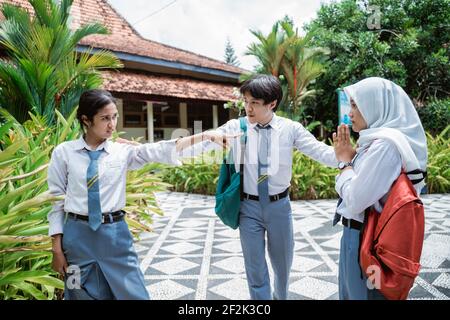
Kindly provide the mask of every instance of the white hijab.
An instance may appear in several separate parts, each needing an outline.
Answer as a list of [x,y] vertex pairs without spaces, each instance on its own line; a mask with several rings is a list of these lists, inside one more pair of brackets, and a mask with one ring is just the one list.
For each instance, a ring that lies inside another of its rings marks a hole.
[[[403,169],[408,172],[419,169],[425,172],[427,167],[427,142],[424,130],[417,112],[408,96],[401,87],[390,81],[379,77],[370,77],[344,88],[347,95],[353,99],[367,124],[368,128],[359,133],[358,145],[362,147],[376,139],[384,139],[393,143],[401,154]],[[415,187],[423,187],[424,181]]]

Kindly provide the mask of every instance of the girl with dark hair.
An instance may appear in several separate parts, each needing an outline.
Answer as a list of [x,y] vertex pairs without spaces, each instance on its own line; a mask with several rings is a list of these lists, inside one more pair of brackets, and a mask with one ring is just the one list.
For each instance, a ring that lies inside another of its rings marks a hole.
[[114,99],[109,92],[101,90],[88,90],[81,95],[77,115],[84,133],[79,139],[62,143],[54,149],[48,171],[48,183],[50,192],[54,195],[64,195],[66,199],[56,202],[48,216],[49,222],[49,234],[52,238],[53,262],[53,269],[65,276],[65,299],[149,299],[142,272],[140,271],[138,258],[133,248],[133,240],[124,218],[126,175],[128,170],[137,169],[150,162],[158,162],[179,165],[178,154],[186,147],[205,140],[213,140],[220,145],[227,144],[225,135],[219,139],[207,132],[187,137],[155,143],[141,144],[137,146],[110,141],[117,124],[118,112]]

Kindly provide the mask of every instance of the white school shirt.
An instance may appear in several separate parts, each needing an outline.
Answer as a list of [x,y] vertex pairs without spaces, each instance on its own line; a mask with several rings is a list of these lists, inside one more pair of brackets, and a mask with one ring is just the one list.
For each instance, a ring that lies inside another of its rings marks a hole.
[[[278,116],[274,114],[272,119],[269,123],[271,127],[270,132],[271,136],[270,148],[268,158],[268,173],[269,195],[275,195],[281,193],[289,187],[292,175],[292,157],[294,148],[315,160],[325,165],[333,167],[337,167],[338,162],[335,156],[333,147],[329,146],[324,143],[319,141],[299,123],[283,117]],[[244,192],[253,195],[258,195],[257,181],[258,177],[258,132],[255,124],[250,124],[246,116],[247,128],[247,141],[245,153],[244,178]],[[203,142],[184,150],[182,156],[196,156],[204,151],[221,148],[212,142]],[[240,124],[239,119],[232,119],[220,127],[215,130],[223,134],[236,134],[240,132]],[[240,138],[235,138],[232,144],[233,155],[236,171],[240,170],[239,164],[240,158]]]
[[[401,171],[402,163],[401,156],[396,147],[391,143],[385,140],[376,139],[369,145],[363,148],[358,149],[354,159],[353,168],[344,171],[336,177],[336,183],[335,187],[336,191],[343,200],[337,209],[337,213],[344,217],[362,222],[364,221],[364,210],[373,205],[375,210],[381,212],[387,199],[390,190],[393,183],[398,177]],[[418,195],[420,195],[420,189],[416,184],[415,188]]]
[[[149,162],[158,162],[176,165],[181,165],[175,147],[175,140],[163,141],[156,143],[149,143],[136,146],[117,143],[107,140],[96,148],[96,150],[104,150],[98,160],[99,186],[101,208],[103,213],[112,212],[123,209],[126,203],[125,195],[127,170],[137,169]],[[50,193],[54,195],[65,195],[65,199],[55,203],[51,211],[48,215],[49,225],[49,236],[63,232],[63,227],[65,212],[70,212],[82,215],[88,215],[88,196],[86,178],[87,170],[90,160],[87,149],[94,151],[86,143],[82,137],[77,140],[62,143],[54,149],[48,170],[48,184]]]

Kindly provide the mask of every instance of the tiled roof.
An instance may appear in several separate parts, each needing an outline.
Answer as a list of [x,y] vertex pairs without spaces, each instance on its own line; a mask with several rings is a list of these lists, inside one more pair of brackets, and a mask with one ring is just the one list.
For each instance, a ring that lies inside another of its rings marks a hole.
[[[75,0],[71,9],[72,19],[72,26],[75,28],[90,22],[100,22],[108,28],[111,34],[106,36],[102,35],[96,35],[88,37],[82,40],[81,44],[112,50],[118,52],[123,52],[163,60],[225,71],[239,74],[245,72],[243,69],[226,64],[223,62],[153,41],[145,39],[137,33],[125,19],[105,0]],[[11,3],[20,5],[32,11],[32,8],[27,0],[0,0],[0,3]]]
[[104,79],[103,88],[110,91],[127,93],[131,92],[136,93],[152,95],[165,96],[188,99],[197,99],[218,101],[224,101],[235,100],[233,93],[233,85],[190,79],[165,76],[158,76],[150,74],[131,72],[124,70],[118,71],[107,71],[102,73]]

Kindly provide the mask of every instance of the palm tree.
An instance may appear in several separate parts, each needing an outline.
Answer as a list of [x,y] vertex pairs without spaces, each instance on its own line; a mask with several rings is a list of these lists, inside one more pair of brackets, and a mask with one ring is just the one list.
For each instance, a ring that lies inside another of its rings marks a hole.
[[279,77],[281,62],[289,45],[289,41],[286,41],[286,35],[282,32],[280,32],[280,22],[276,22],[273,26],[271,31],[266,37],[261,31],[253,30],[249,31],[260,41],[249,45],[247,50],[246,55],[253,55],[259,61],[260,65],[257,71],[259,71]]
[[96,23],[85,25],[76,30],[71,30],[69,24],[70,10],[73,0],[61,0],[59,4],[51,0],[28,0],[34,9],[34,17],[30,17],[26,10],[10,4],[4,4],[1,9],[5,19],[0,25],[0,43],[6,51],[9,59],[5,61],[0,59],[0,106],[6,109],[18,120],[22,122],[29,118],[28,112],[43,116],[49,125],[55,122],[55,109],[58,109],[66,118],[77,104],[79,97],[84,90],[98,87],[103,83],[99,70],[106,68],[116,68],[121,67],[120,61],[111,53],[104,51],[94,53],[90,50],[82,53],[76,53],[76,47],[80,40],[87,36],[95,34],[107,34],[107,29],[100,24]]
[[310,47],[308,45],[312,38],[313,32],[308,33],[305,37],[298,36],[298,30],[294,31],[293,26],[289,21],[282,21],[281,25],[286,35],[289,45],[281,62],[281,67],[282,73],[287,83],[287,99],[288,111],[294,115],[303,113],[301,112],[296,113],[301,106],[301,103],[306,97],[315,95],[315,90],[308,90],[306,87],[324,72],[324,66],[322,62],[325,56],[329,54],[329,50],[324,48]]
[[308,85],[324,71],[324,67],[323,63],[324,57],[328,54],[328,50],[321,48],[313,48],[309,47],[310,40],[314,32],[312,31],[304,37],[299,36],[297,30],[294,31],[293,23],[287,16],[284,19],[275,23],[270,33],[266,36],[259,31],[250,30],[254,34],[258,41],[250,44],[246,53],[248,55],[254,55],[261,65],[256,68],[256,72],[271,74],[280,78],[283,86],[284,96],[280,106],[292,116],[298,117],[302,112],[300,108],[302,100],[314,94],[314,90],[307,90]]

